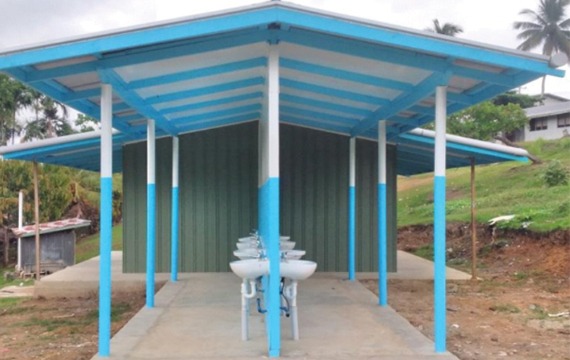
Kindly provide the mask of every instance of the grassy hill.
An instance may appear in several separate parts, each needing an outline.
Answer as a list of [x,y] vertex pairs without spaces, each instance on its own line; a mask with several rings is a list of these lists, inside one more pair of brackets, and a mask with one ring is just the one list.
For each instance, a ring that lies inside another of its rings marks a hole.
[[[510,162],[476,167],[477,222],[484,223],[496,216],[515,214],[515,219],[501,226],[512,228],[519,228],[525,226],[534,231],[541,232],[563,229],[570,229],[570,185],[547,186],[543,176],[550,163],[558,160],[566,171],[570,171],[570,138],[553,141],[538,141],[522,144],[528,151],[542,160],[544,164],[538,164]],[[398,226],[421,224],[431,224],[433,220],[433,173],[404,178],[400,176],[398,187]],[[448,169],[447,176],[447,218],[449,222],[470,222],[470,168]]]

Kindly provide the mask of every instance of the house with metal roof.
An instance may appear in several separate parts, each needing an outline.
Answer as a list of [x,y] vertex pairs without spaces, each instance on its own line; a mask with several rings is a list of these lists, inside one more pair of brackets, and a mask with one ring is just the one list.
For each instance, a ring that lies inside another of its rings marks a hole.
[[566,136],[570,136],[570,100],[562,98],[558,98],[561,99],[557,101],[551,100],[545,104],[525,109],[526,115],[530,121],[521,129],[516,130],[513,134],[513,140],[518,142],[527,141],[533,141],[538,139],[549,140],[559,139]]
[[[525,152],[445,135],[445,116],[546,75],[563,76],[563,71],[555,69],[567,60],[557,55],[552,58],[336,14],[277,1],[26,47],[0,51],[0,70],[101,122],[101,131],[1,149],[6,158],[45,162],[91,169],[101,173],[101,232],[99,356],[110,355],[110,280],[112,171],[124,172],[125,271],[146,271],[147,307],[154,307],[154,272],[170,268],[172,281],[177,281],[178,271],[226,271],[232,240],[256,227],[267,248],[269,274],[266,278],[266,319],[269,357],[281,355],[279,234],[286,233],[299,240],[325,271],[347,270],[349,279],[355,281],[357,269],[377,269],[379,280],[379,306],[388,306],[387,270],[395,242],[395,206],[396,176],[434,170],[435,353],[446,352],[445,241],[445,171],[447,167],[524,158]],[[414,129],[435,120],[435,132]]]

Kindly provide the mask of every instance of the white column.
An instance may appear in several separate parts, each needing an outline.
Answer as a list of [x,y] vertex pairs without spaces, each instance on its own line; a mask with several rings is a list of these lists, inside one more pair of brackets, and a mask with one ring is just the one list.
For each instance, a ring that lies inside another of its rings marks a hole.
[[146,306],[150,308],[154,307],[155,277],[155,247],[156,211],[155,166],[155,121],[150,119],[147,122],[147,228],[146,275]]
[[348,277],[350,281],[354,281],[356,277],[355,275],[356,271],[356,137],[351,137],[349,141],[349,204],[348,241]]
[[378,240],[378,251],[379,303],[380,306],[387,306],[387,200],[386,177],[386,160],[387,162],[386,149],[387,144],[386,135],[386,121],[379,121],[378,124]]
[[435,142],[434,165],[434,327],[435,349],[438,353],[446,351],[446,249],[446,136],[446,86],[437,86],[436,91],[435,118]]
[[[24,200],[23,195],[23,191],[21,190],[19,191],[18,204],[18,229],[22,229],[23,225],[23,202]],[[22,238],[18,237],[17,246],[17,271],[21,271],[22,270],[22,266],[21,262],[22,260],[21,245],[21,239]]]
[[112,238],[112,173],[113,165],[112,161],[113,157],[112,134],[112,95],[113,91],[111,85],[102,83],[101,92],[101,152],[100,156],[101,192],[100,200],[101,204],[100,209],[100,263],[99,308],[99,356],[108,357],[110,350],[111,324],[111,260]]
[[178,237],[179,229],[179,138],[175,135],[172,139],[172,196],[171,223],[171,281],[176,282],[178,278],[178,255],[179,235]]

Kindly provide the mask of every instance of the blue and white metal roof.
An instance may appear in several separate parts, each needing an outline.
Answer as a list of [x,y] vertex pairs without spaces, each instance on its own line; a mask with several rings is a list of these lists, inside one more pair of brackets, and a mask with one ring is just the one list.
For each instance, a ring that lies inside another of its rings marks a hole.
[[51,43],[0,51],[0,70],[91,117],[100,118],[100,84],[109,82],[114,90],[113,127],[120,131],[122,141],[133,141],[144,137],[147,118],[156,120],[157,135],[172,135],[258,120],[264,105],[268,43],[279,43],[280,63],[280,122],[353,136],[376,138],[377,120],[387,120],[389,137],[393,142],[400,135],[434,119],[434,88],[439,85],[448,85],[447,110],[452,113],[545,75],[563,76],[563,71],[555,69],[547,57],[325,12],[278,1],[272,1],[252,6],[69,39]]
[[[0,154],[7,159],[29,160],[78,168],[95,171],[100,171],[100,132],[95,132],[79,134],[4,147],[0,148]],[[527,161],[528,154],[526,150],[453,135],[447,135],[447,168],[469,166],[473,157],[477,165],[508,161]],[[404,176],[433,171],[434,157],[434,140],[435,132],[423,129],[416,129],[392,139],[391,143],[397,145],[397,173]],[[113,172],[122,172],[122,146],[133,140],[117,132],[113,136]]]

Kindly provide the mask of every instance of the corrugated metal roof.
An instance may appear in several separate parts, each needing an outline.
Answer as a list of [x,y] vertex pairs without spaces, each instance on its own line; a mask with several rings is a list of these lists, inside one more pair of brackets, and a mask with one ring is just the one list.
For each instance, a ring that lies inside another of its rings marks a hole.
[[[92,221],[83,219],[76,218],[72,218],[70,219],[64,219],[56,221],[44,223],[40,223],[39,227],[40,231],[40,234],[43,234],[56,232],[89,226]],[[12,232],[18,237],[27,237],[35,235],[35,225],[28,225],[21,228],[11,228]]]
[[[100,84],[109,82],[114,88],[113,127],[121,132],[116,139],[118,146],[123,142],[140,140],[146,133],[146,118],[156,120],[157,136],[169,136],[257,120],[262,116],[266,95],[267,57],[270,44],[280,47],[280,122],[353,136],[376,138],[378,120],[387,120],[388,139],[397,143],[399,135],[433,120],[435,86],[448,85],[447,110],[452,113],[545,75],[563,76],[563,71],[551,68],[549,59],[543,56],[326,12],[279,1],[272,1],[263,4],[74,38],[23,48],[0,51],[0,69],[63,103],[95,118],[100,116]],[[52,152],[58,159],[43,157],[43,161],[86,167],[78,154],[68,155]],[[87,160],[91,169],[98,167],[91,151]]]
[[570,100],[565,102],[555,103],[551,104],[538,106],[530,108],[525,109],[525,114],[526,112],[527,117],[532,118],[542,117],[562,114],[566,113],[570,113]]

